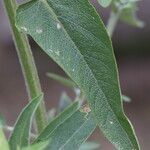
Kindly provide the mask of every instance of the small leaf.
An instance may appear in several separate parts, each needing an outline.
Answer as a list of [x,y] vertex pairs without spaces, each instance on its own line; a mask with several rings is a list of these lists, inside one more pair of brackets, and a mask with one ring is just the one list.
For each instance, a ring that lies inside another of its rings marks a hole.
[[59,82],[65,86],[72,88],[74,88],[78,86],[72,81],[71,80],[56,74],[52,73],[47,73],[46,75],[54,80],[58,81]]
[[137,2],[139,1],[135,0],[122,0],[120,3],[120,0],[115,0],[114,3],[114,9],[118,11],[119,10],[121,10],[120,17],[121,20],[126,23],[133,26],[140,27],[140,28],[144,27],[144,22],[138,19],[137,14],[137,10],[138,10],[137,6]]
[[9,146],[4,134],[2,128],[0,126],[0,149],[3,150],[9,150]]
[[51,144],[45,149],[48,150],[77,150],[80,146],[91,134],[96,127],[96,125],[91,114],[87,114],[79,110],[79,102],[74,102],[73,104],[62,113],[55,119],[50,123],[37,139],[36,142],[44,141],[45,140],[52,139],[51,142]]
[[25,32],[33,37],[33,38],[50,57],[60,65],[69,76],[79,87],[87,99],[95,119],[95,120],[104,134],[115,147],[122,150],[133,149],[139,150],[138,143],[132,126],[126,117],[123,110],[121,94],[120,87],[118,79],[118,73],[113,51],[112,44],[102,21],[88,0],[33,0],[20,6],[17,10],[16,26],[22,31],[26,28]]
[[98,1],[102,7],[107,7],[111,4],[112,0],[98,0]]
[[122,11],[121,16],[121,20],[129,24],[130,25],[131,25],[142,28],[143,26],[144,28],[144,22],[138,19],[136,12],[137,12],[137,7],[134,3],[131,8],[127,8]]
[[17,120],[13,131],[10,137],[9,141],[10,149],[12,150],[16,150],[18,145],[20,147],[22,147],[20,148],[27,146],[29,142],[29,134],[31,126],[31,122],[33,115],[42,99],[43,95],[41,95],[37,97],[32,100],[23,110],[19,116]]
[[84,142],[78,150],[94,150],[99,148],[100,146],[100,144],[92,142],[85,142],[85,144]]

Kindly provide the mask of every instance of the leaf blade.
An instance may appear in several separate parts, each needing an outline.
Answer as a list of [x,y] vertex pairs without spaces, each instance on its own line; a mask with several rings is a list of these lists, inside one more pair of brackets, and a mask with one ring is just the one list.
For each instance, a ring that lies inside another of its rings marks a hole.
[[[27,30],[27,33],[31,35],[34,39],[50,57],[54,59],[65,71],[77,84],[87,97],[89,104],[99,126],[107,138],[118,148],[123,150],[130,149],[139,149],[136,137],[131,125],[123,112],[121,96],[119,85],[118,76],[112,45],[105,28],[102,22],[99,18],[92,6],[91,6],[87,0],[74,0],[58,1],[50,0],[46,1],[34,0],[20,7],[17,12],[17,26],[21,29],[26,26]],[[32,14],[32,16],[29,20],[28,16]]]
[[22,147],[20,148],[27,146],[29,142],[29,135],[31,124],[31,120],[35,111],[37,108],[39,104],[42,99],[43,95],[41,95],[37,97],[30,102],[23,110],[20,114],[17,120],[13,131],[10,137],[9,141],[10,149],[12,150],[16,150],[18,145],[20,147]]
[[48,138],[49,134],[50,134],[55,130],[58,125],[63,123],[65,120],[66,119],[68,118],[79,109],[79,102],[75,102],[68,107],[68,108],[55,118],[56,119],[52,121],[44,130],[38,137],[35,141],[36,142],[40,141],[44,141]]
[[72,81],[71,80],[56,74],[52,73],[48,73],[46,74],[49,78],[53,78],[52,79],[57,81],[63,85],[68,86],[66,87],[74,88],[78,86]]
[[74,150],[78,149],[83,142],[88,138],[96,127],[96,125],[91,114],[89,115],[85,113],[80,111],[79,102],[75,102],[70,106],[62,113],[47,126],[45,130],[41,133],[34,143],[44,141],[48,141],[46,140],[51,139],[51,142],[46,149],[47,150],[51,149],[52,150],[70,150],[70,149]]
[[107,7],[111,4],[112,0],[98,0],[99,4],[103,7]]
[[121,14],[121,20],[126,23],[133,26],[141,28],[145,27],[144,26],[144,22],[140,20],[137,16],[136,11],[137,13],[137,8],[136,4],[131,4],[133,5],[129,8],[124,9]]
[[38,143],[31,145],[27,147],[25,147],[19,150],[44,150],[48,144],[48,142],[41,142],[39,143]]
[[142,28],[145,25],[144,22],[139,19],[137,15],[138,8],[137,7],[138,0],[114,0],[113,3],[112,2],[114,12],[119,11],[120,11],[120,20],[128,24],[129,25],[136,27]]
[[3,132],[2,128],[0,126],[0,148],[3,150],[10,150],[9,147],[8,143]]

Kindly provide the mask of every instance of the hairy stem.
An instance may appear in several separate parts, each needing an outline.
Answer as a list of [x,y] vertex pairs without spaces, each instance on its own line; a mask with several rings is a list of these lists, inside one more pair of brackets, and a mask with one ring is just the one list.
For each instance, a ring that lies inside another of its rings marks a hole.
[[121,11],[117,11],[116,13],[113,11],[111,11],[107,26],[107,30],[110,37],[112,37],[113,34],[115,29],[120,16]]
[[[39,80],[37,71],[34,60],[28,40],[27,36],[24,34],[18,31],[18,30],[15,25],[15,16],[16,8],[17,4],[15,0],[4,0],[4,4],[9,20],[12,31],[13,38],[16,48],[19,59],[24,77],[25,79],[26,86],[28,93],[30,99],[31,99],[37,96],[42,92]],[[43,130],[46,125],[46,113],[45,109],[44,100],[43,100],[37,110],[35,116],[37,131],[40,132]]]

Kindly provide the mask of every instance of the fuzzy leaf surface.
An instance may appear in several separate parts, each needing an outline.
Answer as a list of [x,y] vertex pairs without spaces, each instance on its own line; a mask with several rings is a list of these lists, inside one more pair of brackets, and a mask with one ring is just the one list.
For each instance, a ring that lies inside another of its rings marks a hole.
[[80,110],[79,102],[75,102],[72,104],[66,109],[49,124],[45,129],[39,136],[34,143],[50,140],[51,141],[49,145],[47,146],[46,150],[71,150],[77,150],[88,137],[89,137],[96,127],[96,123],[95,123],[92,115],[81,111]]
[[41,95],[37,97],[30,102],[23,110],[19,116],[17,120],[13,131],[10,137],[9,141],[10,149],[12,150],[16,150],[18,146],[22,148],[23,147],[28,146],[29,142],[29,134],[31,126],[31,123],[33,115],[42,99],[43,95]]
[[33,38],[50,57],[61,66],[64,70],[75,82],[84,93],[86,96],[95,119],[100,128],[103,132],[106,137],[110,140],[116,148],[121,150],[134,149],[138,150],[139,148],[132,126],[129,122],[123,111],[121,95],[118,78],[118,74],[112,46],[111,41],[104,26],[102,21],[88,0],[33,0],[22,5],[18,8],[17,13],[16,25],[20,30],[25,32],[33,37]]

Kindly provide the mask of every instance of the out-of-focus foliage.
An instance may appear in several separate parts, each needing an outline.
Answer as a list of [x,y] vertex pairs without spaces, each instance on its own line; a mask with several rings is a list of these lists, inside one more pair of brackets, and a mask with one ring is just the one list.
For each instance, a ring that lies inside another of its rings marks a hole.
[[135,0],[121,0],[123,1],[118,0],[114,0],[113,5],[112,3],[114,11],[114,12],[118,12],[119,10],[120,14],[120,19],[124,22],[130,25],[138,27],[143,27],[144,25],[144,23],[140,20],[138,19],[137,14],[138,7],[137,6],[137,2],[139,1]]

